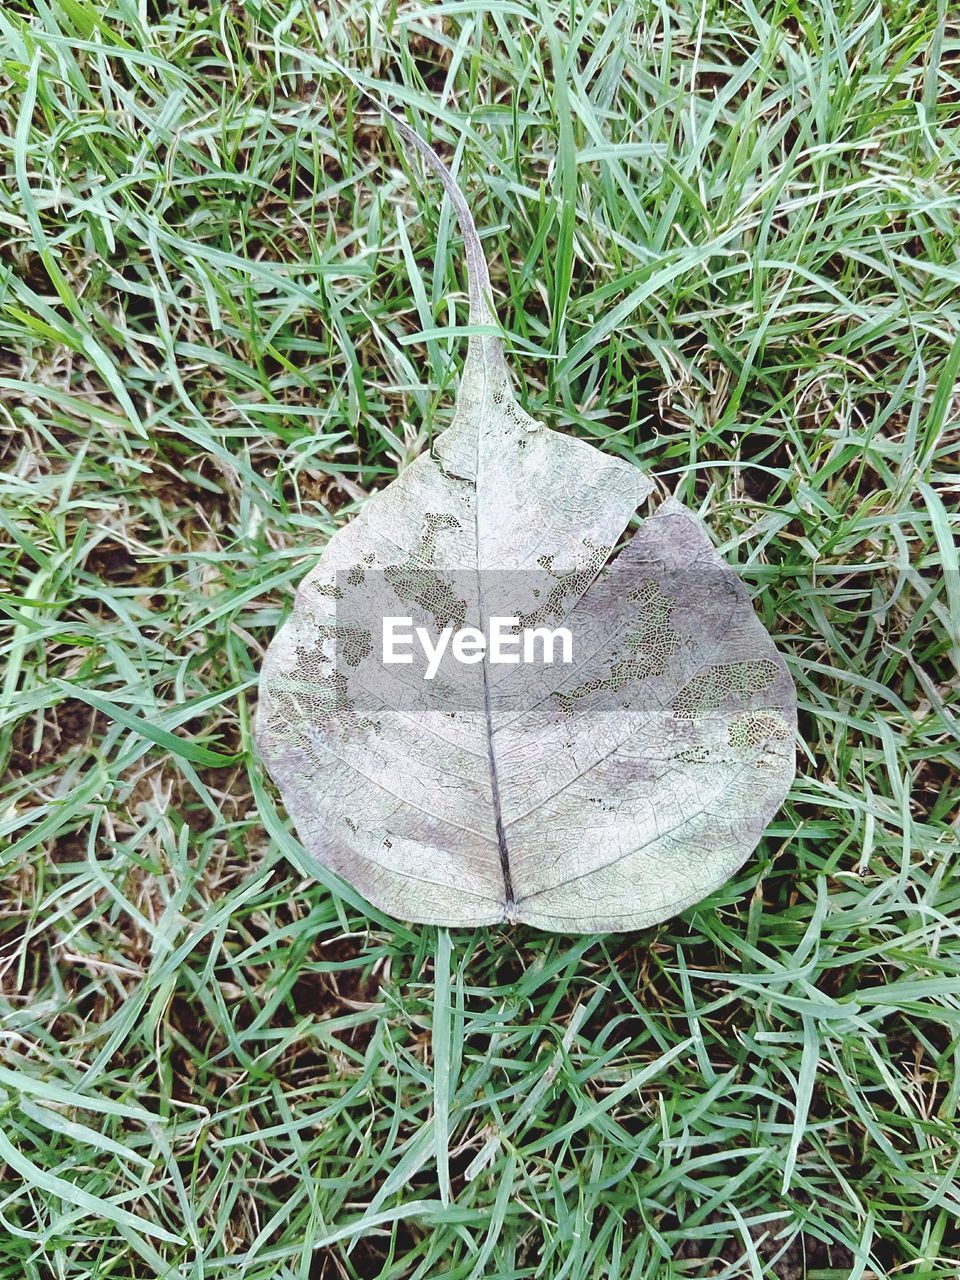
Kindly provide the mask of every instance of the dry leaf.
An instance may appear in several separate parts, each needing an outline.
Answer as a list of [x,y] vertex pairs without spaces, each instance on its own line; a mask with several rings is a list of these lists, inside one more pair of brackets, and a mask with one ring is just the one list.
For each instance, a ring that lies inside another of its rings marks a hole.
[[[633,930],[665,919],[717,889],[745,861],[786,794],[795,771],[796,695],[789,674],[734,572],[718,556],[697,517],[671,498],[614,554],[619,539],[653,486],[635,466],[534,422],[514,398],[493,315],[486,263],[471,215],[453,178],[425,142],[398,122],[396,127],[437,172],[457,211],[467,254],[471,324],[490,331],[470,338],[453,424],[332,539],[298,591],[294,611],[271,644],[261,673],[258,743],[309,857],[340,874],[381,910],[406,920],[461,926],[520,921],[559,932]],[[490,643],[496,631],[519,651],[536,630],[570,634],[571,662],[556,643],[552,662],[533,644],[530,662],[462,661],[452,651],[471,626]],[[393,630],[413,633],[408,664],[384,662],[384,618],[410,619]],[[447,633],[442,659],[429,659]]]

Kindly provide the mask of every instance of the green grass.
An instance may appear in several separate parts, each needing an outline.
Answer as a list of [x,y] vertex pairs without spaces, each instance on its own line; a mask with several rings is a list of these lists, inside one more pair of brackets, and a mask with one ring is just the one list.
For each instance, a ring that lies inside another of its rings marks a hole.
[[[612,0],[470,2],[0,0],[0,393],[3,424],[0,967],[0,1278],[187,1278],[498,1277],[956,1277],[960,1252],[960,826],[960,586],[955,538],[960,477],[960,26],[946,0],[619,4]],[[544,421],[635,461],[702,514],[789,660],[802,700],[798,782],[757,853],[721,892],[658,929],[607,938],[402,926],[298,868],[298,845],[256,758],[250,731],[260,656],[326,536],[449,422],[462,347],[463,276],[452,213],[361,92],[390,104],[455,160],[481,226],[524,404]]]

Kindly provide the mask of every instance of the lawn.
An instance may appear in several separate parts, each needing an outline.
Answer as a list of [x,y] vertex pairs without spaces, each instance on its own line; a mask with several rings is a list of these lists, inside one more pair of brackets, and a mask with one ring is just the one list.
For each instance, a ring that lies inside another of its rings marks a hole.
[[[698,3],[528,0],[244,0],[0,0],[0,420],[3,430],[0,886],[0,1278],[331,1280],[344,1277],[647,1280],[675,1277],[957,1277],[960,1266],[960,581],[956,539],[960,465],[960,23],[946,0]],[[450,423],[467,322],[460,236],[450,207],[377,106],[400,114],[455,165],[481,230],[521,403],[544,423],[634,462],[700,514],[789,663],[801,700],[797,782],[754,856],[719,892],[657,928],[608,936],[406,925],[380,914],[332,875],[316,879],[257,755],[251,731],[262,654],[327,537]]]

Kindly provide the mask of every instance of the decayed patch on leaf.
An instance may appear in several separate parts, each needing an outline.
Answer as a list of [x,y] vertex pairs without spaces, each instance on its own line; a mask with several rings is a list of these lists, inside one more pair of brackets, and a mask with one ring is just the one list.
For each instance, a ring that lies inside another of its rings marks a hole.
[[[269,647],[261,676],[258,744],[309,856],[346,878],[376,907],[405,920],[456,925],[522,921],[547,929],[582,932],[639,928],[671,916],[722,884],[750,855],[793,780],[796,701],[792,680],[735,574],[718,556],[698,519],[672,498],[660,505],[614,558],[610,553],[653,485],[635,466],[539,425],[516,404],[490,305],[487,267],[469,210],[452,176],[424,142],[398,122],[397,128],[437,172],[456,209],[464,237],[470,289],[470,323],[492,331],[471,337],[453,422],[429,455],[420,456],[333,538],[297,593],[295,610]],[[570,660],[508,664],[448,660],[386,666],[379,632],[387,615],[402,617],[427,638],[470,625],[483,634],[496,618],[515,620],[515,630],[564,627],[571,636]]]

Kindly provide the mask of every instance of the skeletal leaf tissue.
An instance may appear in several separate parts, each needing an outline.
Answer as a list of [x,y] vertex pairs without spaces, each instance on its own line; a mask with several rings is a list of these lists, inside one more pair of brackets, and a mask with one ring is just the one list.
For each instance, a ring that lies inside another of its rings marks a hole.
[[[256,739],[310,860],[335,871],[379,909],[404,920],[466,926],[512,921],[563,932],[626,931],[664,920],[721,886],[753,851],[792,783],[795,767],[796,695],[790,676],[735,572],[720,558],[699,519],[673,498],[664,501],[624,540],[624,531],[652,494],[653,484],[636,466],[534,421],[515,399],[491,307],[487,267],[470,211],[453,177],[425,141],[397,122],[397,129],[437,173],[458,215],[467,258],[471,335],[452,426],[332,537],[297,592],[294,610],[269,647],[261,674]],[[571,637],[572,661],[462,662],[448,643],[427,677],[427,654],[412,646],[410,663],[384,664],[380,637],[386,617],[398,617],[427,637],[490,632],[490,620],[515,620],[516,633],[564,631]]]

